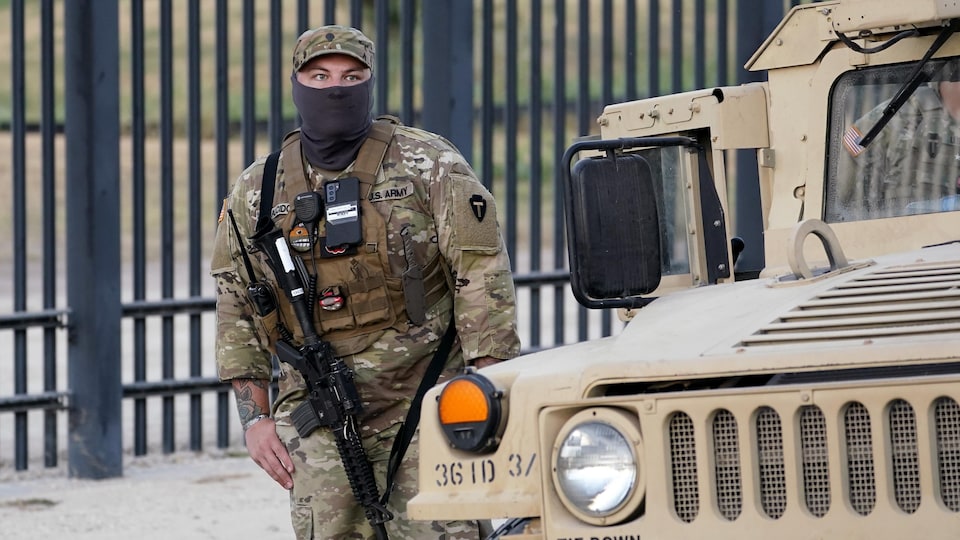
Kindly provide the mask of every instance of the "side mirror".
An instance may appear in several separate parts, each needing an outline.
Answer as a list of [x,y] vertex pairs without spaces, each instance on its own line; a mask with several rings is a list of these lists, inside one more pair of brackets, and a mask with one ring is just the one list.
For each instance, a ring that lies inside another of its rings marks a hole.
[[[639,153],[625,153],[623,149],[643,147],[693,145],[692,139],[679,137],[582,141],[574,144],[565,152],[562,164],[564,175],[566,223],[568,234],[568,252],[573,293],[579,302],[587,308],[639,308],[652,301],[647,295],[658,289],[662,274],[661,225],[658,207],[657,185],[650,163]],[[581,159],[571,166],[574,156],[591,149],[596,156]]]

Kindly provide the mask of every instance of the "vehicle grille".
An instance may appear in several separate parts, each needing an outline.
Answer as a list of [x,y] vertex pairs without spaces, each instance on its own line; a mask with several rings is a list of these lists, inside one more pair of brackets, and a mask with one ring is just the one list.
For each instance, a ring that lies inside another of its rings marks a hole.
[[[954,398],[942,396],[917,406],[904,399],[889,399],[881,406],[869,407],[860,401],[847,401],[839,409],[827,410],[818,405],[799,406],[785,418],[771,406],[761,406],[745,414],[736,414],[727,409],[716,409],[707,416],[707,461],[698,461],[696,422],[684,411],[675,411],[668,415],[667,430],[674,513],[686,523],[694,522],[704,507],[715,507],[724,520],[735,521],[744,510],[744,489],[753,489],[761,511],[771,519],[781,518],[788,506],[788,463],[797,463],[797,484],[802,490],[800,501],[806,512],[818,518],[826,515],[834,505],[845,503],[856,513],[865,516],[871,514],[878,506],[878,475],[892,475],[886,485],[891,486],[894,504],[904,513],[913,514],[922,505],[921,470],[932,470],[936,476],[936,498],[951,512],[960,512],[960,406]],[[712,480],[706,484],[699,482],[698,463],[709,463]],[[830,452],[839,453],[841,470],[831,470]],[[931,441],[929,452],[922,452],[920,442],[928,429]],[[744,471],[745,452],[750,452],[755,471]],[[796,444],[785,443],[784,432],[796,434]],[[844,485],[844,493],[833,493],[830,485]],[[837,430],[831,427],[827,418],[837,418]],[[700,492],[703,485],[711,486],[709,496]],[[924,422],[918,422],[918,411],[924,415]],[[881,425],[884,433],[873,433]],[[747,441],[742,440],[744,433],[750,433]]]
[[838,340],[863,340],[905,336],[954,334],[960,331],[960,261],[937,263],[923,263],[879,269],[833,288],[805,302],[740,342],[737,346],[746,347],[822,342],[832,343]]

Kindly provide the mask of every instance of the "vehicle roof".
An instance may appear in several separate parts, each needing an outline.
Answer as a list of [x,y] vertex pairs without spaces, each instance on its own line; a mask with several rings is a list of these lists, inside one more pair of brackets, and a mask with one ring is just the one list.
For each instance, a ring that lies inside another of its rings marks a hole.
[[908,29],[944,26],[951,19],[960,17],[960,3],[934,0],[836,0],[794,6],[746,64],[745,68],[751,71],[757,71],[813,64],[831,44],[839,39],[835,32],[841,32],[855,39],[862,34],[870,37],[898,32]]

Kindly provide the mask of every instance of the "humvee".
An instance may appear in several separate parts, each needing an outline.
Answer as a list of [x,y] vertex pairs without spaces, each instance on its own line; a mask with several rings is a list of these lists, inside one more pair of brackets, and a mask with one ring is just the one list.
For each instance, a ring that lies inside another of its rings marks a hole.
[[[914,103],[920,93],[936,96],[940,82],[960,79],[960,2],[939,0],[838,0],[794,7],[745,66],[768,73],[766,82],[688,92],[607,106],[599,117],[600,139],[574,142],[563,158],[572,288],[579,301],[588,307],[615,308],[627,323],[618,335],[534,353],[477,371],[469,371],[432,390],[425,398],[419,436],[419,491],[407,509],[414,519],[506,519],[493,535],[521,539],[761,538],[794,539],[960,538],[960,206],[958,199],[960,148],[950,120],[934,133],[911,132],[906,115],[941,107]],[[738,272],[736,264],[743,243],[732,235],[729,162],[741,148],[757,151],[765,263],[761,272]],[[940,158],[943,186],[918,181],[929,158],[900,160],[900,179],[883,174],[884,161],[895,152],[910,150]],[[883,182],[903,181],[908,196],[885,198]],[[882,130],[896,130],[885,149],[870,148],[881,141]],[[857,160],[881,155],[868,168]]]

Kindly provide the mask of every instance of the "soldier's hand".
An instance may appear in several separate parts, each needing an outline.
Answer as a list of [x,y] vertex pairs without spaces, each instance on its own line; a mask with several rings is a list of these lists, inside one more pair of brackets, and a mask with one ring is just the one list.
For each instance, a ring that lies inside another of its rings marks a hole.
[[292,474],[294,470],[294,466],[285,446],[278,437],[275,427],[275,421],[271,418],[267,418],[251,426],[245,433],[245,440],[250,457],[280,485],[289,491],[293,486]]
[[503,361],[504,360],[492,357],[479,357],[474,360],[473,365],[478,369],[486,367]]

